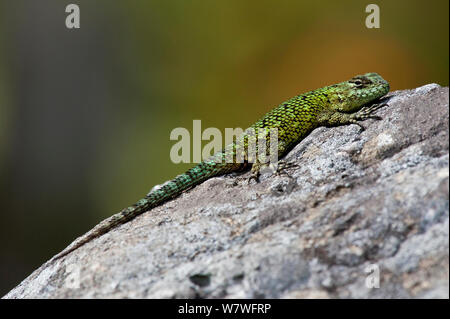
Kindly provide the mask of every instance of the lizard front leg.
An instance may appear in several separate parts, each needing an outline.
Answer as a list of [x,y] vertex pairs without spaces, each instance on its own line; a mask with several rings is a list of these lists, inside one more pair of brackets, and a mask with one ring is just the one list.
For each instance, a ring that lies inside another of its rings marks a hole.
[[259,177],[264,170],[269,170],[273,173],[277,175],[285,175],[290,176],[286,171],[288,169],[298,167],[296,163],[292,162],[288,162],[284,160],[278,160],[278,158],[285,156],[288,148],[287,143],[281,140],[278,140],[278,144],[276,145],[277,153],[278,157],[274,159],[269,152],[266,155],[265,159],[271,159],[267,162],[263,163],[256,159],[256,161],[252,166],[251,171],[251,175],[248,181],[249,183],[252,179],[259,183]]
[[319,119],[319,124],[326,126],[337,126],[350,124],[354,124],[358,125],[363,132],[366,128],[359,122],[369,119],[382,119],[378,116],[374,115],[375,112],[382,107],[387,106],[387,103],[380,103],[378,104],[374,104],[362,108],[356,112],[352,113],[346,113],[338,111],[327,113],[322,115]]

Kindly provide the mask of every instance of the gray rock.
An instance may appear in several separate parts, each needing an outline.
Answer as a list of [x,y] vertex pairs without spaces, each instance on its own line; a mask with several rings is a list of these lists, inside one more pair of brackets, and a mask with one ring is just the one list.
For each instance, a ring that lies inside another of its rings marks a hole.
[[6,295],[5,298],[309,298],[449,298],[449,91],[435,83],[415,89],[390,93],[387,99],[390,106],[379,110],[380,121],[366,121],[364,133],[355,125],[333,128],[318,128],[288,154],[285,160],[297,162],[298,168],[289,169],[290,176],[264,176],[259,184],[233,183],[235,176],[227,176],[211,179],[196,188],[89,243],[57,262],[47,262]]

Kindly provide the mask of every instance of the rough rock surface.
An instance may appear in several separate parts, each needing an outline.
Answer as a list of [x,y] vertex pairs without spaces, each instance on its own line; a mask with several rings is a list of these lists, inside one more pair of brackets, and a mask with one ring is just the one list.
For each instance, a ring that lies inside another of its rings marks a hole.
[[[449,298],[449,90],[436,84],[430,84],[416,89],[390,93],[387,98],[389,105],[377,112],[384,119],[366,121],[364,133],[355,125],[333,128],[318,128],[287,155],[287,161],[294,161],[300,166],[289,171],[291,177],[264,175],[259,184],[248,185],[232,176],[214,178],[173,200],[91,242],[56,263],[46,263],[5,296],[9,298],[174,298],[178,297],[227,298]],[[379,288],[368,288],[367,283],[377,284],[376,274],[380,277]]]

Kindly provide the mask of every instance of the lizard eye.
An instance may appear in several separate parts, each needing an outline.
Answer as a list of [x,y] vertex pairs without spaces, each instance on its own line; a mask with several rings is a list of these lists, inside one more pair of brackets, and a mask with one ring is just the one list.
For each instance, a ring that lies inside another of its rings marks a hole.
[[362,85],[362,81],[358,80],[354,81],[353,83],[358,86]]

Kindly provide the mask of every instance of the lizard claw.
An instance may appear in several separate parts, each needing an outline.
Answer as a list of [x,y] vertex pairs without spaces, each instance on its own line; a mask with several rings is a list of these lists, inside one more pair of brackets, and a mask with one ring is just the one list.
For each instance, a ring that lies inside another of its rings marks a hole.
[[362,108],[362,109],[352,115],[349,122],[357,125],[360,126],[362,132],[366,129],[359,123],[359,121],[363,121],[367,119],[372,119],[379,120],[383,119],[381,117],[373,114],[374,113],[379,109],[383,107],[388,105],[385,103],[377,103],[379,104],[374,104],[370,106]]
[[360,130],[360,132],[362,132],[366,130],[366,128],[360,123],[358,119],[356,119],[352,118],[354,119],[349,119],[349,123],[354,124],[358,126],[359,126]]
[[252,180],[253,180],[257,183],[259,183],[259,172],[255,172],[257,173],[252,173],[250,177],[247,180],[247,184],[250,185]]
[[356,113],[357,117],[361,118],[362,120],[370,118],[380,118],[380,117],[373,115],[377,110],[388,105],[385,103],[377,103],[379,104],[374,104],[370,106],[362,108],[359,112]]
[[279,176],[286,176],[290,177],[289,173],[287,173],[287,170],[293,168],[298,168],[299,166],[297,163],[293,162],[287,162],[283,160],[279,160],[277,164],[276,172],[275,174]]
[[252,174],[248,177],[239,177],[237,178],[237,182],[244,182],[248,184],[246,185],[250,185],[252,180],[253,180],[257,183],[259,183],[259,172],[252,172]]

